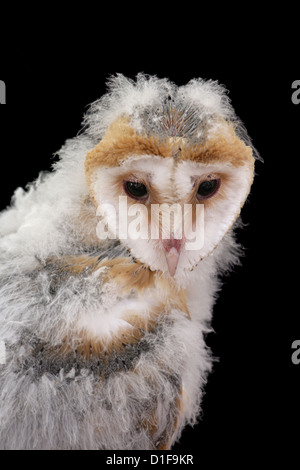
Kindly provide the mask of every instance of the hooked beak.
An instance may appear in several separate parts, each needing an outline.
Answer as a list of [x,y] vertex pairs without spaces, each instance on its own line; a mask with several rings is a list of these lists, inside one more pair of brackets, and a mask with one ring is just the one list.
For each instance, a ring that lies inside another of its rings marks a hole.
[[164,249],[169,272],[172,277],[174,276],[176,271],[179,259],[180,253],[184,243],[184,239],[176,239],[172,238],[170,239],[163,239],[162,242]]

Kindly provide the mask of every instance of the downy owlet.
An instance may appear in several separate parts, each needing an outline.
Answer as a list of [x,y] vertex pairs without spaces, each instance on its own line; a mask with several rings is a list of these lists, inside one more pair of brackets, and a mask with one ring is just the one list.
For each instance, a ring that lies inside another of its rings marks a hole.
[[235,114],[224,88],[216,82],[195,79],[180,88],[168,80],[139,74],[135,81],[118,74],[110,79],[108,92],[91,106],[85,118],[82,132],[63,146],[51,173],[42,175],[25,190],[17,188],[10,207],[0,214],[0,341],[5,358],[0,365],[0,448],[7,449],[169,449],[179,438],[184,426],[195,423],[199,413],[203,389],[213,362],[202,335],[209,330],[215,293],[219,285],[219,275],[237,262],[238,252],[233,235],[233,227],[250,190],[254,173],[255,151],[242,124]]

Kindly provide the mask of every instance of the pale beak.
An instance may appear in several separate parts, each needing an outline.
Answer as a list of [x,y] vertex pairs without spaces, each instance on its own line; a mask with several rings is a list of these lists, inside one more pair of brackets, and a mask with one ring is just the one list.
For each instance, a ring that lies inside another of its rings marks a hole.
[[174,276],[177,268],[178,263],[181,250],[184,243],[182,239],[177,239],[171,238],[173,239],[163,239],[162,242],[164,249],[169,272],[172,277]]

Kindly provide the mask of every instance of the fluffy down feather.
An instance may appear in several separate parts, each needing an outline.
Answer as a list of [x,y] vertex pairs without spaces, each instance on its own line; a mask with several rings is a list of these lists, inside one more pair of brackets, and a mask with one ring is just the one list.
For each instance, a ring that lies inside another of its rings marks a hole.
[[[187,262],[194,264],[192,269],[182,270],[185,274],[173,279],[165,272],[136,257],[132,246],[117,240],[99,240],[95,234],[99,219],[85,172],[86,155],[102,141],[114,122],[125,116],[135,136],[155,137],[159,143],[179,139],[189,148],[194,149],[198,142],[206,142],[222,122],[234,124],[235,134],[247,148],[252,147],[244,128],[235,115],[224,88],[214,81],[194,80],[180,89],[167,80],[139,74],[135,82],[118,74],[110,80],[108,93],[92,105],[85,119],[83,132],[63,146],[51,173],[43,174],[25,190],[17,188],[10,205],[0,216],[0,342],[5,345],[6,363],[0,365],[0,448],[5,449],[168,449],[178,439],[184,426],[195,423],[199,414],[203,389],[213,359],[204,342],[203,334],[209,330],[212,307],[219,286],[218,275],[238,262],[239,251],[232,234],[233,217],[227,219],[212,251],[199,259],[190,257]],[[249,191],[252,177],[246,177],[237,206],[232,209],[235,220]],[[223,161],[222,165],[235,176],[234,168]],[[245,171],[248,176],[254,170],[249,163]],[[198,164],[194,161],[188,168],[187,175]]]

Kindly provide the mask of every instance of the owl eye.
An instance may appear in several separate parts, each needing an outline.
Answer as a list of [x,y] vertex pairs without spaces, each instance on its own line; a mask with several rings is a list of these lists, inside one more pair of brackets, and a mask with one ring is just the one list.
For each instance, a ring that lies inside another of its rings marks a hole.
[[220,179],[208,179],[210,180],[206,180],[201,183],[200,184],[198,188],[197,195],[198,199],[207,199],[215,195],[218,190],[220,186]]
[[144,199],[147,197],[148,193],[146,186],[142,183],[130,181],[125,181],[124,184],[124,189],[127,194],[132,198],[137,199]]

